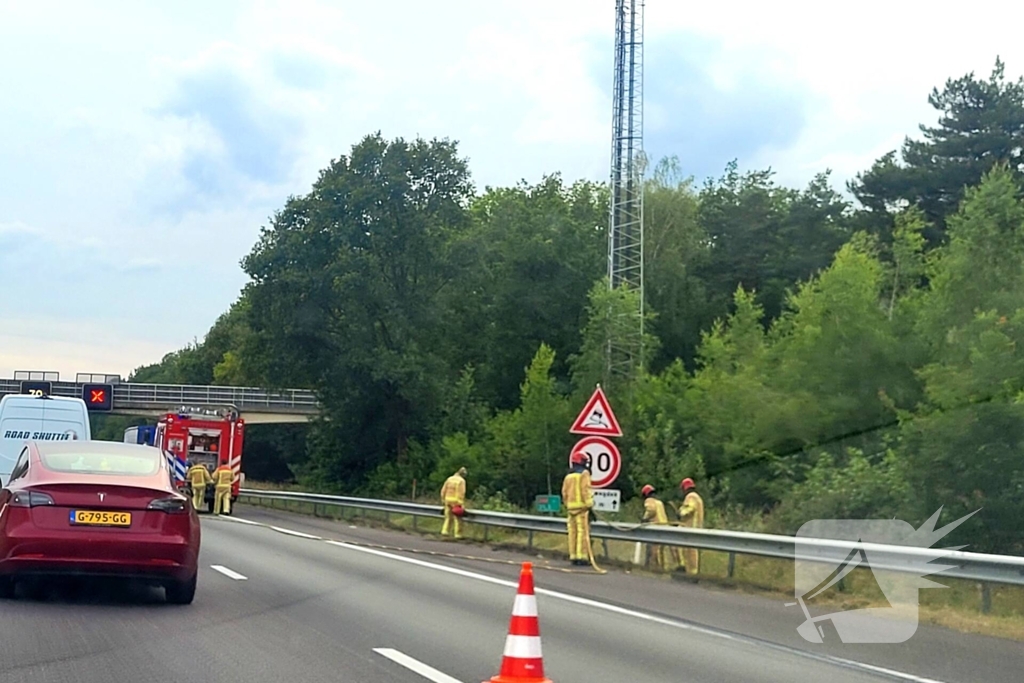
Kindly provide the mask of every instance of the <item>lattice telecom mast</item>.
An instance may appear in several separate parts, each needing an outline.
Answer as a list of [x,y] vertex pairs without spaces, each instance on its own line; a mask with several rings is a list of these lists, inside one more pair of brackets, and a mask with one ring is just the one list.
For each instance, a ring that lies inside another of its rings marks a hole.
[[644,0],[616,0],[616,23],[613,98],[613,122],[610,184],[611,192],[608,251],[608,280],[613,289],[623,286],[639,294],[638,310],[612,320],[608,350],[608,370],[616,374],[632,374],[642,363],[644,298],[643,185],[644,159],[642,142],[643,124],[643,24]]

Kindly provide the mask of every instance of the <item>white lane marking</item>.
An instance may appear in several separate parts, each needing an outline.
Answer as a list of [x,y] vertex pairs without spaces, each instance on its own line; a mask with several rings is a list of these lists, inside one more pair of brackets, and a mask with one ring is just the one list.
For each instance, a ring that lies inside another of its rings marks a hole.
[[[738,637],[731,634],[649,614],[590,599],[541,588],[535,588],[535,593],[553,598],[683,630],[689,630],[722,639],[779,650],[801,657],[876,674],[881,674],[912,683],[944,683],[943,681],[829,655],[815,653],[765,641]],[[328,544],[347,549],[374,555],[488,583],[514,588],[518,588],[518,583],[470,571],[433,563],[415,558],[407,557],[375,549],[356,546],[333,540],[325,540]]]
[[[722,639],[750,645],[759,645],[805,658],[877,674],[884,674],[890,677],[914,683],[945,683],[942,681],[828,655],[822,655],[764,641],[742,638],[730,634],[645,613],[590,599],[541,588],[535,588],[535,593],[565,601],[683,630],[687,630]],[[518,588],[518,583],[468,571],[389,553],[375,549],[350,545],[343,542],[328,540],[327,543],[350,550],[371,554],[484,582],[514,588]]]
[[245,519],[231,516],[223,516],[219,519],[227,519],[225,520],[256,526],[264,526],[264,524],[262,523]]
[[895,670],[837,657],[829,656],[833,660],[839,662],[851,667],[858,668],[880,673],[888,676],[911,681],[915,683],[944,683],[935,679],[920,677]]
[[321,537],[287,529],[275,526],[270,526],[271,529],[280,533],[314,540],[323,540]]
[[436,683],[461,683],[460,681],[411,657],[399,651],[389,648],[374,648],[373,651],[401,665],[427,679]]
[[211,565],[211,568],[220,573],[232,579],[237,580],[247,580],[247,577],[221,565]]

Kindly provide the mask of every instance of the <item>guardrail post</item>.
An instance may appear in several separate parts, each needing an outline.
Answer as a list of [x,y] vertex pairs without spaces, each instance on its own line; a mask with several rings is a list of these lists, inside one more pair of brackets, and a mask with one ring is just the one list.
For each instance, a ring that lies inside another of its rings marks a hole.
[[413,515],[412,518],[412,528],[414,531],[418,530],[418,515]]
[[983,582],[979,584],[981,596],[981,612],[988,615],[991,611],[991,595],[990,584]]
[[731,579],[734,578],[735,570],[735,566],[736,556],[734,552],[730,552],[728,556],[727,577]]
[[389,511],[385,511],[384,520],[385,518],[385,524],[390,525],[391,520]]
[[528,530],[528,549],[532,551],[533,550],[533,546],[534,534],[533,530]]
[[484,543],[488,542],[488,538],[489,526],[484,526],[483,541]]

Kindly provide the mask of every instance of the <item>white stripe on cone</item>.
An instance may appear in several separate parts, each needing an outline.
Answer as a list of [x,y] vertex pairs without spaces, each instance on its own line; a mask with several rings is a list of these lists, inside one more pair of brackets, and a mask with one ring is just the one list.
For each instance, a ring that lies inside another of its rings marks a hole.
[[541,650],[541,642],[539,636],[524,636],[508,635],[506,641],[504,653],[505,657],[520,659],[538,659],[542,657]]
[[512,616],[529,617],[538,617],[537,603],[535,595],[517,594],[515,598],[512,612]]

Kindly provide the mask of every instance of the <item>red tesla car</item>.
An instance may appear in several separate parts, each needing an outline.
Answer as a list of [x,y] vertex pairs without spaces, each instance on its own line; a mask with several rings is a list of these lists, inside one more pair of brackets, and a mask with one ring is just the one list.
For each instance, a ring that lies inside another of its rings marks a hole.
[[191,604],[196,588],[200,535],[199,517],[188,499],[176,490],[164,451],[149,446],[97,441],[69,441],[65,442],[28,442],[21,452],[7,484],[0,493],[0,597],[13,597],[16,579],[29,576],[96,575],[135,578],[164,586],[168,603]]

